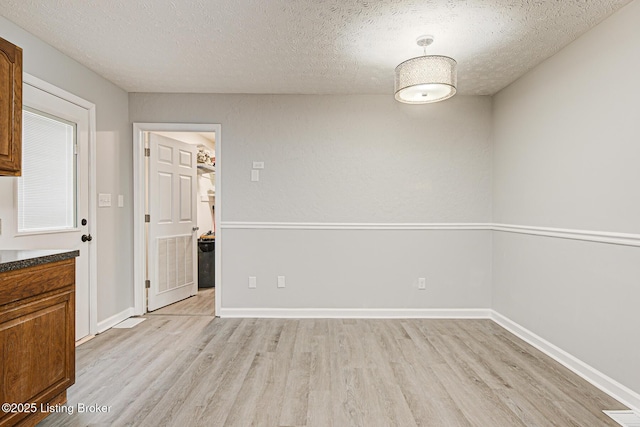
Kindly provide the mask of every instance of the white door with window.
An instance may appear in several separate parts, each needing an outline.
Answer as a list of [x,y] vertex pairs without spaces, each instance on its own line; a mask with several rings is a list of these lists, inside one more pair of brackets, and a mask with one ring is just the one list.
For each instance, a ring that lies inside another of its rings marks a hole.
[[148,265],[149,288],[147,310],[152,311],[197,294],[197,222],[196,218],[197,168],[196,147],[173,139],[151,133],[149,139],[149,167],[148,192],[149,196]]
[[16,180],[16,236],[21,247],[35,249],[54,249],[79,250],[80,256],[76,258],[76,341],[90,334],[90,272],[91,230],[94,225],[89,223],[89,110],[24,82],[23,91],[23,156],[22,176]]

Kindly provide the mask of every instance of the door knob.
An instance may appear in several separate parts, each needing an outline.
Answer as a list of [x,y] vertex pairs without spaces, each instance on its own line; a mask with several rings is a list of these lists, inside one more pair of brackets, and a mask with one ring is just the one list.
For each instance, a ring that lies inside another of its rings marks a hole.
[[198,228],[200,227],[195,226],[197,227],[192,227],[192,231],[194,231],[194,232],[200,229]]
[[92,237],[89,233],[89,235],[82,235],[81,238],[82,242],[92,241]]

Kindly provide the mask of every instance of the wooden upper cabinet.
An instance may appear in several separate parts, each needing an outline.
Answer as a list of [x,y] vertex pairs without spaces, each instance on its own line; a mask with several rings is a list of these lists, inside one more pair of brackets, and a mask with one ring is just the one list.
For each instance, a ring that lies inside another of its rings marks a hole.
[[0,175],[21,176],[22,128],[22,49],[5,40],[0,37]]

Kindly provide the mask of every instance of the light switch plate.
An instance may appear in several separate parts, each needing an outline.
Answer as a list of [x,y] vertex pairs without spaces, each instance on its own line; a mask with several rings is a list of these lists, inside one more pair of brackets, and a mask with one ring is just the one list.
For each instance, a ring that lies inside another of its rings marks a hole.
[[258,182],[259,180],[259,171],[254,169],[252,170],[251,171],[251,181],[254,182]]
[[98,202],[98,206],[101,207],[110,207],[111,205],[111,194],[103,193],[99,193]]
[[285,276],[278,276],[277,279],[277,287],[280,288],[285,288],[286,283],[285,282]]
[[124,208],[124,196],[122,195],[118,195],[118,207],[122,208],[123,206]]
[[253,289],[257,287],[257,280],[255,276],[249,276],[249,282],[248,284],[249,288]]
[[253,169],[264,169],[264,162],[262,161],[253,161],[252,166],[253,164]]

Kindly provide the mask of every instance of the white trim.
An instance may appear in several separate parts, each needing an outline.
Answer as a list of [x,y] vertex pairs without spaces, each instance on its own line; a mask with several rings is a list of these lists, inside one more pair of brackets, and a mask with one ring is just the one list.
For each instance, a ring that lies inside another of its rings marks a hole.
[[268,229],[329,230],[487,230],[568,239],[631,246],[640,246],[640,234],[557,228],[491,223],[349,223],[261,222],[225,221],[219,224],[218,229]]
[[491,228],[496,231],[525,234],[568,239],[631,246],[640,246],[640,234],[609,232],[587,230],[556,228],[516,225],[510,224],[500,224],[494,223]]
[[490,310],[492,320],[505,329],[523,340],[569,369],[593,385],[617,400],[635,411],[640,411],[640,394],[637,393],[577,358],[515,322],[499,313],[494,310]]
[[[144,143],[143,132],[216,132],[216,203],[215,216],[216,224],[221,224],[222,188],[222,172],[221,163],[222,145],[221,124],[160,123],[133,123],[133,184],[134,216],[134,302],[133,313],[138,316],[146,313],[145,274],[145,226],[144,219],[145,209],[144,150]],[[220,311],[223,296],[221,278],[221,271],[222,233],[217,233],[216,238],[215,269],[216,292],[215,305],[216,314]]]
[[[90,119],[89,142],[89,174],[90,178],[89,187],[89,232],[96,240],[98,237],[97,228],[97,151],[96,147],[97,141],[96,112],[96,107],[93,105],[89,110]],[[98,277],[97,268],[97,245],[93,245],[90,255],[90,334],[95,335],[98,331],[97,319],[98,315],[97,288]]]
[[223,150],[221,125],[214,125],[216,134],[215,148],[216,162],[215,186],[216,192],[215,196],[214,225],[214,229],[216,236],[214,260],[214,279],[215,287],[214,312],[217,317],[220,310],[221,312],[223,297],[222,268],[222,247],[223,235],[222,230],[218,228],[222,222],[222,194],[223,196],[222,178],[223,164],[221,160]]
[[74,227],[75,228],[57,229],[46,229],[23,232],[17,231],[14,235],[14,237],[19,237],[39,235],[61,234],[62,233],[71,233],[80,231],[80,228]]
[[461,319],[489,319],[491,315],[491,309],[397,309],[375,308],[263,308],[222,308],[216,315],[222,318],[358,318],[367,319],[426,318]]
[[[43,91],[72,103],[88,111],[89,119],[88,140],[89,146],[89,191],[88,210],[89,224],[88,233],[92,235],[94,239],[98,239],[97,226],[97,209],[96,190],[97,186],[96,182],[96,135],[97,131],[96,120],[96,108],[95,104],[25,72],[23,72],[23,84],[27,84]],[[89,322],[89,331],[90,335],[94,335],[98,331],[97,310],[97,245],[90,245],[89,256]]]
[[88,110],[92,108],[95,109],[95,104],[92,103],[78,96],[64,90],[52,84],[38,78],[25,72],[23,74],[23,83],[28,84],[39,89],[72,103]]
[[140,218],[144,218],[145,211],[145,202],[144,198],[145,190],[145,181],[142,175],[144,172],[144,141],[143,134],[144,130],[135,122],[133,125],[133,214],[134,222],[133,241],[134,239],[133,267],[134,315],[143,315],[145,312],[146,297],[144,284],[145,276],[145,224],[144,219],[140,222]]
[[99,322],[97,326],[97,333],[101,333],[111,328],[121,322],[133,316],[135,311],[133,307],[129,307],[121,312],[115,314],[104,320]]
[[221,228],[226,229],[295,229],[318,230],[491,230],[491,223],[309,223],[287,222],[246,222],[226,221],[221,223]]

